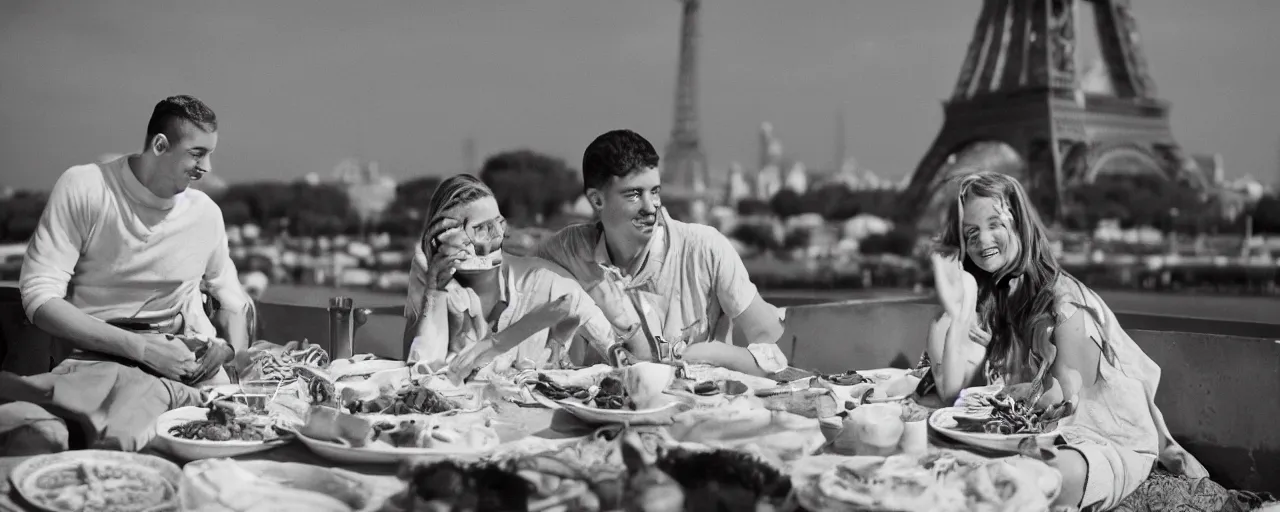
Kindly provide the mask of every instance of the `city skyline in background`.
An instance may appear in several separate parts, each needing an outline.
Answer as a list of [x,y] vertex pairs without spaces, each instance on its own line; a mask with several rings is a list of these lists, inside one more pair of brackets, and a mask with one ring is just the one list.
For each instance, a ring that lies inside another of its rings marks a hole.
[[[479,160],[497,151],[526,147],[561,157],[577,169],[583,148],[598,134],[614,128],[634,128],[662,150],[671,129],[680,11],[678,2],[597,3],[585,0],[438,2],[380,2],[376,8],[334,1],[212,2],[104,1],[85,4],[22,0],[0,4],[0,66],[6,78],[0,85],[0,150],[9,158],[3,186],[47,189],[63,170],[105,154],[140,150],[150,109],[164,96],[186,93],[205,99],[218,114],[221,127],[214,171],[228,182],[298,179],[309,172],[327,173],[345,159],[377,160],[395,178],[463,172],[468,137]],[[790,155],[813,169],[835,166],[837,113],[846,113],[844,153],[886,178],[898,179],[912,172],[941,124],[940,101],[951,94],[981,3],[976,1],[849,2],[845,0],[808,0],[788,6],[760,0],[703,0],[700,44],[700,113],[704,146],[718,178],[733,161],[752,169],[757,160],[759,123],[770,122]],[[1159,98],[1172,102],[1172,128],[1190,153],[1222,153],[1228,177],[1248,175],[1273,184],[1280,170],[1280,101],[1270,89],[1280,78],[1280,35],[1269,30],[1280,18],[1280,3],[1265,1],[1135,0],[1133,8]]]

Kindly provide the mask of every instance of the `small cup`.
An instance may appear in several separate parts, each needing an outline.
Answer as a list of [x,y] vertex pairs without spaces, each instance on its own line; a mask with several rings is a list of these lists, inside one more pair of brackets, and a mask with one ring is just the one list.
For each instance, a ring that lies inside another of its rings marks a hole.
[[917,421],[904,422],[904,429],[900,441],[899,448],[903,453],[912,454],[923,454],[927,452],[928,448],[928,433],[927,422],[923,420]]

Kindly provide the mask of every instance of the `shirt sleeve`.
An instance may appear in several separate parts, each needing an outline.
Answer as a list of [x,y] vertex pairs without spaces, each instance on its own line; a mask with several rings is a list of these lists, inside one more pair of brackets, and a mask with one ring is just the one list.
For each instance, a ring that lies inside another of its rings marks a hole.
[[236,310],[248,307],[249,300],[239,280],[237,270],[230,256],[224,221],[219,208],[214,205],[211,215],[217,215],[216,224],[217,238],[203,277],[204,284],[209,293],[217,299],[223,309]]
[[37,310],[51,299],[66,298],[69,283],[81,254],[85,248],[94,223],[96,209],[100,207],[102,198],[93,198],[92,176],[73,168],[63,174],[54,185],[41,217],[27,247],[20,275],[19,285],[25,313],[28,319],[33,319]]
[[706,249],[715,290],[724,311],[730,318],[736,318],[748,308],[758,295],[758,290],[752,282],[740,256],[726,237],[717,231],[711,230],[706,240]]

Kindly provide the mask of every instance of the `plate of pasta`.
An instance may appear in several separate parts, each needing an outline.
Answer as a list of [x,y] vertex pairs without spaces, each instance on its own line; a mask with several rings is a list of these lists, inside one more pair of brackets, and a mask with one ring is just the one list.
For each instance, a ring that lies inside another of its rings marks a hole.
[[1050,446],[1058,434],[1058,422],[1074,413],[1074,405],[1069,401],[1045,408],[1033,407],[1021,399],[1016,399],[1004,393],[997,393],[993,395],[983,395],[978,400],[985,403],[968,404],[964,407],[950,407],[939,409],[928,418],[930,427],[939,433],[958,442],[972,446],[1010,453],[1019,453],[1028,439],[1034,440],[1037,446]]

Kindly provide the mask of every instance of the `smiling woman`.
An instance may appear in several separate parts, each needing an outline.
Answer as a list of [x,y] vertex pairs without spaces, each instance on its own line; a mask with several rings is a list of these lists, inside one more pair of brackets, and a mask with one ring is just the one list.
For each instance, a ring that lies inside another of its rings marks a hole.
[[[945,403],[952,403],[963,388],[986,385],[1004,386],[1001,391],[1033,412],[1072,410],[1057,423],[1060,442],[1050,463],[1063,474],[1062,490],[1055,504],[1091,509],[1112,509],[1133,495],[1143,499],[1180,491],[1198,491],[1209,475],[1196,459],[1173,439],[1154,400],[1161,370],[1120,326],[1114,313],[1100,297],[1062,269],[1049,248],[1046,229],[1019,182],[1006,174],[981,170],[962,179],[947,209],[948,216],[939,239],[940,252],[956,257],[933,256],[939,298],[945,311],[930,334],[925,362],[932,369],[919,388],[921,394],[935,394]],[[1216,498],[1228,499],[1219,485]]]

